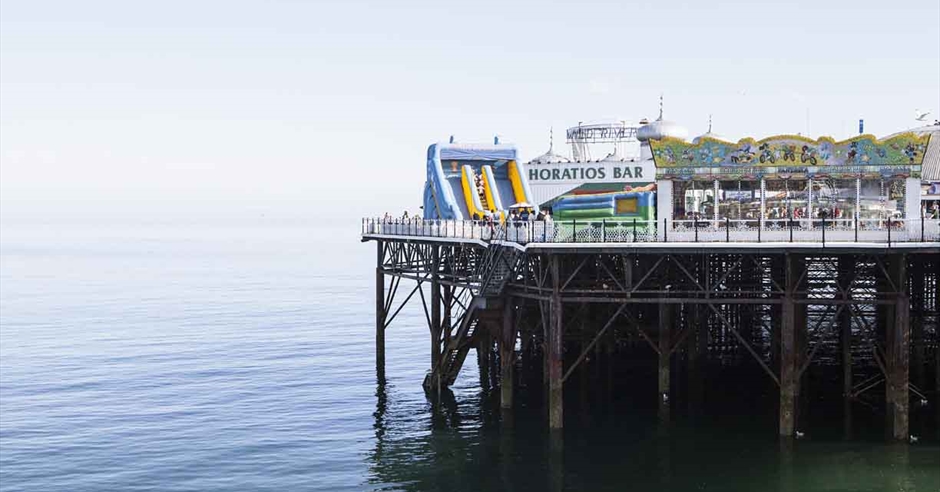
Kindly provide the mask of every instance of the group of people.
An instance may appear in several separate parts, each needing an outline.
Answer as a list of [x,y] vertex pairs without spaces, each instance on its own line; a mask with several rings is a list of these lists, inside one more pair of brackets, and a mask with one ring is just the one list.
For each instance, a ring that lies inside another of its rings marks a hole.
[[482,204],[486,202],[486,197],[482,179],[482,174],[474,174],[475,185],[475,189],[478,193]]
[[382,218],[382,222],[387,223],[399,222],[416,221],[420,221],[422,217],[418,214],[410,215],[406,209],[402,215],[398,218],[393,217],[390,213],[386,212]]
[[[540,210],[536,213],[533,209],[526,208],[510,210],[507,220],[508,222],[517,223],[536,221],[551,221],[551,214],[550,210]],[[477,213],[474,213],[472,217],[473,221],[495,222],[495,217],[492,211],[485,210],[482,217]]]

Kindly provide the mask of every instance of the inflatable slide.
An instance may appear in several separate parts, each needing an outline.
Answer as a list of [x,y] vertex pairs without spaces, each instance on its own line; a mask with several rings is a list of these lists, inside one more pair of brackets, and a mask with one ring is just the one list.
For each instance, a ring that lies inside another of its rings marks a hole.
[[531,204],[531,193],[523,165],[517,161],[517,152],[514,146],[502,144],[485,145],[473,144],[437,143],[428,147],[427,176],[424,192],[424,217],[428,219],[465,220],[483,216],[487,210],[500,219],[505,218],[510,207],[521,204]]
[[635,218],[639,220],[655,220],[655,192],[649,191],[630,191],[628,192],[602,193],[583,195],[567,195],[558,199],[553,208],[555,218],[559,220],[600,219],[629,220]]

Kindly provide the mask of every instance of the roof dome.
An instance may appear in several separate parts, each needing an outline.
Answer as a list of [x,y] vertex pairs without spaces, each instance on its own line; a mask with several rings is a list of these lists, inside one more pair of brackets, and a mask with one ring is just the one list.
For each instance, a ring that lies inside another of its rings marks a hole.
[[548,151],[545,153],[532,159],[530,162],[536,164],[561,163],[567,163],[571,161],[567,158],[558,154],[554,153],[552,148],[550,147]]
[[660,117],[655,121],[641,127],[637,130],[637,139],[642,142],[645,142],[652,139],[657,140],[667,137],[678,138],[683,140],[688,137],[688,131],[683,127],[673,122],[665,120]]
[[567,163],[571,161],[564,156],[554,153],[553,148],[553,129],[550,133],[550,145],[547,152],[531,160],[530,163],[537,164],[562,163]]
[[663,97],[660,95],[660,106],[659,117],[653,122],[640,127],[637,131],[636,138],[641,142],[646,142],[651,139],[658,140],[667,137],[677,138],[683,140],[687,138],[688,132],[685,128],[673,122],[669,121],[663,119]]
[[704,134],[698,136],[693,139],[692,143],[696,144],[700,143],[703,139],[709,138],[710,139],[719,140],[725,142],[733,142],[733,141],[719,134],[713,133],[712,129],[712,125],[711,118],[709,118],[709,122],[708,131]]
[[654,122],[641,126],[636,132],[636,139],[644,143],[650,140],[660,140],[666,137],[677,138],[684,141],[689,135],[689,131],[684,128],[680,125],[663,119],[663,97],[659,95],[659,117]]

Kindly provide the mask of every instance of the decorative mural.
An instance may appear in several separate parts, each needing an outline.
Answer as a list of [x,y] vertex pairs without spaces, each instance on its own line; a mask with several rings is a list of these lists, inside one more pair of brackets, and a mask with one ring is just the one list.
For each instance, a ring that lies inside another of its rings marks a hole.
[[850,177],[875,175],[899,177],[904,176],[918,177],[930,136],[905,133],[881,141],[868,134],[837,142],[827,136],[814,140],[800,136],[788,135],[770,137],[757,141],[747,138],[735,143],[705,138],[695,144],[672,138],[649,141],[659,178],[700,179],[745,179],[771,175],[784,177],[806,175],[811,176]]

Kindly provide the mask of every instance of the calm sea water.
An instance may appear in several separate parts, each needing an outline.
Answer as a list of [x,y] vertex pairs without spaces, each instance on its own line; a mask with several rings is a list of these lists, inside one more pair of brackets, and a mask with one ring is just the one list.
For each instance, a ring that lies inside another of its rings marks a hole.
[[648,414],[630,412],[630,404],[594,418],[569,418],[562,443],[548,438],[543,412],[523,401],[510,419],[502,417],[492,396],[480,390],[475,365],[468,363],[456,386],[454,399],[436,407],[429,403],[420,386],[428,362],[428,338],[419,304],[405,310],[388,331],[387,382],[378,384],[374,370],[373,324],[374,246],[358,243],[358,223],[327,227],[308,221],[256,216],[234,220],[4,220],[0,228],[0,491],[166,490],[818,490],[940,490],[940,447],[935,442],[895,448],[874,442],[800,441],[790,453],[779,450],[771,425],[748,425],[743,418],[712,427],[678,424],[664,435]]

